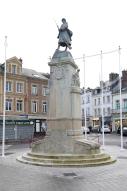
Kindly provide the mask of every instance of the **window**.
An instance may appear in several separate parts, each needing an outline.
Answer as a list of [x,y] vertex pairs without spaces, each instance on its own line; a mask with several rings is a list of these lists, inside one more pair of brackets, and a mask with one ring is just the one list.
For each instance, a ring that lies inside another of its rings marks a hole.
[[110,115],[111,115],[111,110],[109,106],[107,109],[107,114]]
[[31,108],[33,113],[36,113],[37,111],[37,102],[36,101],[32,101],[32,108]]
[[16,74],[16,65],[12,65],[12,74]]
[[88,94],[86,98],[87,99],[87,103],[90,103],[90,96]]
[[85,115],[84,112],[84,108],[82,108],[82,117],[86,116]]
[[107,103],[110,103],[110,96],[107,96]]
[[32,85],[32,95],[37,95],[37,85]]
[[89,106],[86,110],[86,115],[89,116],[90,116],[90,110]]
[[12,109],[12,99],[6,99],[6,111],[11,111]]
[[46,95],[47,88],[46,87],[42,87],[42,92],[43,96],[47,96]]
[[100,98],[98,98],[98,105],[100,105]]
[[85,104],[84,99],[83,97],[82,100],[82,104]]
[[106,113],[105,111],[105,108],[103,108],[103,113],[104,117]]
[[11,92],[12,90],[12,82],[11,81],[7,81],[6,84],[6,92]]
[[94,104],[96,107],[96,99],[94,99]]
[[42,104],[42,112],[45,113],[47,112],[47,102],[45,100]]
[[101,111],[99,107],[98,109],[98,116],[102,115],[101,114]]
[[117,105],[115,105],[116,109],[120,109],[120,101],[118,100],[117,99],[115,104]]
[[97,109],[94,109],[94,115],[97,116]]
[[105,97],[103,97],[103,102],[105,105]]
[[18,82],[17,84],[16,82],[16,90],[18,93],[22,93],[23,91],[23,84]]
[[127,109],[127,99],[123,99],[123,105],[124,109]]
[[17,111],[22,111],[23,109],[23,101],[21,100],[17,100]]

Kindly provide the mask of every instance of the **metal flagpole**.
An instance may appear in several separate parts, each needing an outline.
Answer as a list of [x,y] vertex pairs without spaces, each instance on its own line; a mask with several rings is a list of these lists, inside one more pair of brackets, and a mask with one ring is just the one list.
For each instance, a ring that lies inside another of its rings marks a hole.
[[102,127],[101,126],[102,129],[102,145],[104,149],[105,143],[104,130],[104,118],[103,107],[104,109],[103,104],[103,72],[102,59],[102,50],[100,55],[101,63],[101,92],[102,90],[101,99],[101,107],[102,121],[102,125],[101,123]]
[[3,101],[3,130],[2,145],[2,157],[6,156],[5,155],[5,114],[6,100],[6,55],[7,41],[7,36],[5,36],[5,45],[4,43],[5,47],[5,57],[4,72],[4,91],[3,98],[4,96]]
[[121,77],[122,77],[121,73],[121,69],[120,58],[121,50],[120,45],[118,49],[119,59],[119,88],[120,88],[119,92],[120,96],[119,95],[120,103],[120,125],[121,139],[121,150],[123,150],[123,130],[122,125],[123,127],[122,120],[122,99],[121,92],[122,88]]
[[84,92],[85,102],[84,100],[85,107],[85,111],[84,109],[85,115],[85,139],[87,139],[87,130],[86,117],[86,85],[85,72],[85,55],[83,55],[84,69]]

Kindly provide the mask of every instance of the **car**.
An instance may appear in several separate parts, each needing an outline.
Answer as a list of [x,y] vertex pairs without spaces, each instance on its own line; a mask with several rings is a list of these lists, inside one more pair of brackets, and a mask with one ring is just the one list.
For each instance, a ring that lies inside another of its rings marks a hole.
[[99,133],[100,127],[99,125],[96,125],[92,127],[91,132],[94,133]]
[[92,128],[93,128],[91,125],[89,126],[88,127],[90,131],[91,132],[92,132]]
[[90,129],[87,127],[82,127],[81,130],[83,134],[88,133],[86,134],[90,134]]
[[[127,136],[127,126],[124,126],[122,129],[123,131],[123,136]],[[117,134],[121,134],[121,129],[120,127],[118,127],[117,132]]]
[[[104,125],[104,133],[111,133],[111,130],[108,125]],[[103,133],[103,127],[101,127],[100,132],[101,133]]]
[[123,135],[126,136],[127,136],[127,127],[123,127]]

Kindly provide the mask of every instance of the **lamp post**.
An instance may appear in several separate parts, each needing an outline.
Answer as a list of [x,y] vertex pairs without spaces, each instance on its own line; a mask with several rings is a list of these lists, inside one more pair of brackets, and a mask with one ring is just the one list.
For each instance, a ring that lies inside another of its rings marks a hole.
[[118,49],[119,59],[119,88],[120,88],[119,92],[120,96],[119,95],[120,103],[120,125],[121,139],[121,150],[123,150],[123,130],[122,125],[123,127],[122,120],[122,98],[121,91],[122,87],[121,76],[122,78],[121,71],[121,65],[120,60],[121,50],[120,45]]
[[5,120],[6,122],[5,117],[6,102],[6,55],[7,41],[7,36],[5,36],[5,45],[4,43],[5,49],[5,57],[4,72],[4,87],[3,102],[3,129],[2,144],[2,157],[6,156],[5,155]]
[[85,108],[84,107],[85,111],[84,109],[85,115],[85,139],[87,139],[87,130],[86,117],[86,86],[85,88],[86,84],[85,71],[86,70],[85,67],[85,55],[83,55],[84,69],[84,94],[85,102],[84,100]]
[[102,59],[102,50],[100,55],[101,63],[101,106],[102,120],[102,145],[104,149],[105,143],[104,130],[104,120],[103,107],[104,109],[103,102],[103,72]]

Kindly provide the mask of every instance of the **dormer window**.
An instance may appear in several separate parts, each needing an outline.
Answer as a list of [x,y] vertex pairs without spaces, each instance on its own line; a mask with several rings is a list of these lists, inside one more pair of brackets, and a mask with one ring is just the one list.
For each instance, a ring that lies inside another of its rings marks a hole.
[[16,65],[12,65],[12,74],[16,74],[17,73],[16,70]]

